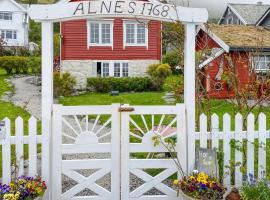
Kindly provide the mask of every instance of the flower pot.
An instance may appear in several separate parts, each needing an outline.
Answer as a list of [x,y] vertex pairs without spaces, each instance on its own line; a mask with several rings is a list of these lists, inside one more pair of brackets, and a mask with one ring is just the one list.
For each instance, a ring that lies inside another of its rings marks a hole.
[[181,190],[179,192],[179,196],[181,200],[199,200],[201,199],[194,198],[187,195]]

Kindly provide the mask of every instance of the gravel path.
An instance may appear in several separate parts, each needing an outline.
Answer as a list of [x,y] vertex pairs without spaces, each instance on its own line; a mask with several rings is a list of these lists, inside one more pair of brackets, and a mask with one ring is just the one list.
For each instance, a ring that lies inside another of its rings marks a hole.
[[27,111],[32,115],[39,119],[41,118],[41,86],[37,86],[33,84],[32,83],[34,76],[15,76],[17,77],[12,77],[8,80],[15,88],[14,95],[13,93],[9,93],[3,97],[3,100],[8,101],[14,103],[14,105],[21,107]]

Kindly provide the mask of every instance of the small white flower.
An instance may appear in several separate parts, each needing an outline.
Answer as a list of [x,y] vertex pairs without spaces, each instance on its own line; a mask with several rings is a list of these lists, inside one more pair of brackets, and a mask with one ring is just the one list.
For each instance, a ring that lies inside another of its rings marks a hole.
[[200,172],[197,170],[193,170],[194,175],[195,174],[198,174]]

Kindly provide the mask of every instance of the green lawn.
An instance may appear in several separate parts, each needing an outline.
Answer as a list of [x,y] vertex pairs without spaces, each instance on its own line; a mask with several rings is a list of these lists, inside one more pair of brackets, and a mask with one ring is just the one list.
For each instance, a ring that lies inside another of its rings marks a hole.
[[78,96],[60,98],[59,101],[60,104],[72,106],[79,105],[109,105],[113,103],[117,103],[135,105],[166,105],[166,102],[161,98],[164,96],[164,92],[145,92],[141,93],[123,93],[118,96],[112,96],[109,94],[104,94],[90,93]]

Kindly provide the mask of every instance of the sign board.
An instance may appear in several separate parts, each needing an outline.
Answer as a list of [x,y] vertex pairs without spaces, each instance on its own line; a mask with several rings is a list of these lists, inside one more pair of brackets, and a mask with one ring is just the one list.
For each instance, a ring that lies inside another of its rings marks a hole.
[[210,149],[200,148],[200,149],[196,151],[196,159],[195,168],[200,172],[204,172],[209,175],[217,178],[218,172],[217,152],[216,149]]
[[177,21],[177,20],[185,22],[203,23],[207,21],[208,17],[208,13],[206,9],[185,7],[177,6],[170,4],[165,4],[155,0],[146,1],[130,0],[87,0],[85,1],[65,2],[48,5],[31,5],[30,10],[30,17],[35,20],[43,20],[60,21],[73,19],[94,18],[109,18],[118,17],[135,18],[150,19],[162,21]]

